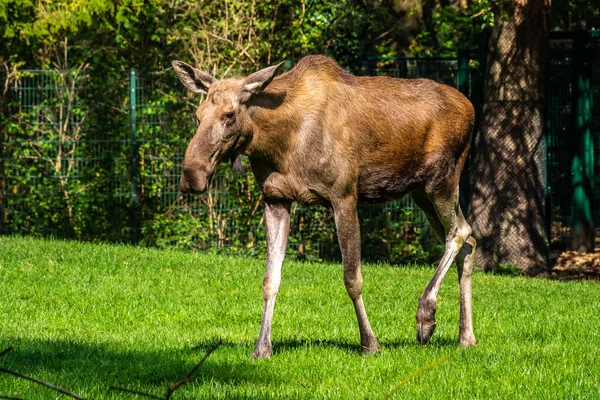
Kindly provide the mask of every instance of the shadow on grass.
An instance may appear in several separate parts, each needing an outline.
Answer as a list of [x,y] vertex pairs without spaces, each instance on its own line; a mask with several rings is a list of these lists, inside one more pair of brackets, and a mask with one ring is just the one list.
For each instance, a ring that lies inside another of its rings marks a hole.
[[413,347],[426,348],[430,347],[437,348],[447,347],[454,348],[458,346],[458,338],[451,336],[441,336],[434,333],[434,334],[427,344],[423,345],[418,344],[416,337],[408,339],[406,338],[398,338],[394,340],[386,341],[388,340],[382,340],[380,345],[390,348],[402,348]]
[[273,353],[274,355],[288,352],[300,349],[309,349],[312,347],[318,347],[338,349],[347,352],[359,354],[360,352],[360,347],[358,343],[354,343],[341,340],[325,339],[292,339],[276,340],[273,340]]
[[[96,344],[73,342],[62,340],[33,340],[14,338],[3,338],[0,342],[1,349],[11,346],[15,349],[0,359],[0,366],[45,380],[60,386],[64,383],[66,390],[73,390],[73,387],[99,387],[107,390],[111,386],[141,389],[161,396],[168,386],[181,379],[202,359],[206,349],[214,346],[219,339],[204,342],[201,346],[153,351],[128,351],[123,349],[121,344]],[[238,362],[224,361],[213,353],[193,376],[191,382],[201,383],[216,382],[233,386],[250,383],[270,385],[271,374],[267,373],[268,366],[248,362],[246,358]],[[244,344],[224,343],[222,347],[248,347]],[[0,378],[16,383],[18,379],[2,374]],[[11,390],[11,387],[1,387],[0,396]],[[253,398],[248,396],[236,397],[231,395],[230,398]],[[224,350],[220,348],[215,352]]]
[[[330,339],[290,339],[279,341],[273,340],[273,353],[276,354],[284,353],[300,349],[309,349],[312,347],[318,347],[334,349],[338,349],[348,353],[361,354],[360,343],[358,337],[356,341],[349,341]],[[382,349],[412,348],[417,347],[433,347],[437,348],[442,347],[456,347],[458,339],[453,337],[440,336],[434,336],[427,345],[423,346],[418,344],[416,338],[412,339],[404,338],[397,338],[393,340],[386,340],[384,339],[379,341]]]
[[[218,338],[201,339],[193,346],[155,350],[126,350],[123,344],[104,344],[84,343],[65,340],[53,340],[10,338],[3,338],[0,342],[0,350],[11,345],[15,350],[0,358],[1,366],[49,381],[68,390],[73,390],[78,387],[97,391],[100,387],[104,396],[108,387],[115,386],[147,391],[161,396],[168,386],[184,377],[202,358],[204,354],[218,342]],[[263,386],[269,391],[279,385],[273,372],[272,362],[255,362],[249,360],[253,344],[223,340],[221,345],[192,377],[191,382],[199,384],[230,386],[246,385]],[[273,342],[274,355],[315,347],[337,350],[360,356],[359,341],[327,339],[299,339],[291,338]],[[415,341],[408,338],[397,338],[393,340],[381,340],[382,349],[421,347]],[[435,347],[456,347],[456,339],[448,337],[434,337],[428,346]],[[239,399],[261,398],[263,396],[250,394],[230,394],[226,398]],[[0,375],[5,382],[17,382],[17,378]],[[3,387],[0,393],[10,391],[11,387]],[[219,356],[223,351],[230,356]]]

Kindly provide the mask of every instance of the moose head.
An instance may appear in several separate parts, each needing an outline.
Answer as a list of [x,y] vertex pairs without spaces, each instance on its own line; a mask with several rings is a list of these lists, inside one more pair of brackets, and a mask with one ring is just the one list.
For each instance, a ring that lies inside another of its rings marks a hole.
[[172,61],[173,67],[183,85],[193,92],[206,94],[207,98],[198,107],[195,114],[199,124],[185,152],[183,164],[183,173],[180,180],[180,190],[184,193],[194,192],[201,193],[207,190],[214,172],[219,162],[223,160],[231,160],[236,165],[252,137],[252,125],[248,109],[249,100],[264,90],[273,79],[278,69],[283,63],[265,68],[246,77],[237,77],[219,80],[181,61]]

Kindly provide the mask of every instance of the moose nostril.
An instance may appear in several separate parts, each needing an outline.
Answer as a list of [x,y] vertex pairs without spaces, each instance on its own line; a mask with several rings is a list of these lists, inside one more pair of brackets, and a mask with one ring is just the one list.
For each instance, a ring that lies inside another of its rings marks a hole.
[[185,193],[189,193],[191,188],[185,176],[185,174],[182,174],[180,178],[180,191],[185,194]]
[[183,173],[180,178],[180,191],[183,193],[200,193],[205,192],[208,186],[209,180],[211,174],[205,170],[201,169],[192,169],[184,167]]

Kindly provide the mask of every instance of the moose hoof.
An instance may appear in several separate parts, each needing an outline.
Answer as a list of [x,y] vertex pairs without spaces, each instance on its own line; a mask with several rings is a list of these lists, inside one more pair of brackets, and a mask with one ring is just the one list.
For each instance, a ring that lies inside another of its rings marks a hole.
[[417,342],[422,345],[425,345],[429,340],[435,331],[436,325],[434,322],[433,324],[429,325],[422,325],[418,324],[417,327]]
[[267,359],[271,358],[272,354],[272,349],[271,345],[261,345],[257,344],[250,358],[253,359]]
[[364,355],[374,354],[375,353],[380,352],[380,346],[376,338],[372,338],[367,340],[363,342],[361,340],[361,353]]
[[473,334],[469,335],[461,335],[459,339],[459,347],[465,348],[476,347],[477,343],[475,338]]
[[424,300],[421,298],[419,302],[419,306],[417,310],[416,319],[417,340],[419,344],[423,345],[427,343],[434,332],[436,327],[436,321],[435,317],[436,309],[436,305],[435,300]]

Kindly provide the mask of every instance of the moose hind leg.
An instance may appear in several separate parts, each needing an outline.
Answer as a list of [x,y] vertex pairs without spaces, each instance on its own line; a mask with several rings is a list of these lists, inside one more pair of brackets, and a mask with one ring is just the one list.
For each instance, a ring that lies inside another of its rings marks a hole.
[[[452,263],[458,254],[467,238],[471,236],[471,229],[462,216],[458,200],[458,189],[449,196],[435,194],[428,194],[427,196],[437,215],[437,219],[444,228],[445,238],[445,252],[431,280],[420,297],[416,317],[417,341],[421,344],[426,344],[434,332],[436,325],[435,317],[437,301],[437,295],[444,279]],[[426,214],[431,219],[436,219],[431,215],[430,217],[426,210]]]
[[456,258],[460,290],[460,314],[459,337],[459,346],[464,347],[472,347],[476,345],[476,339],[473,331],[472,312],[472,274],[474,257],[477,243],[471,235],[463,245]]

